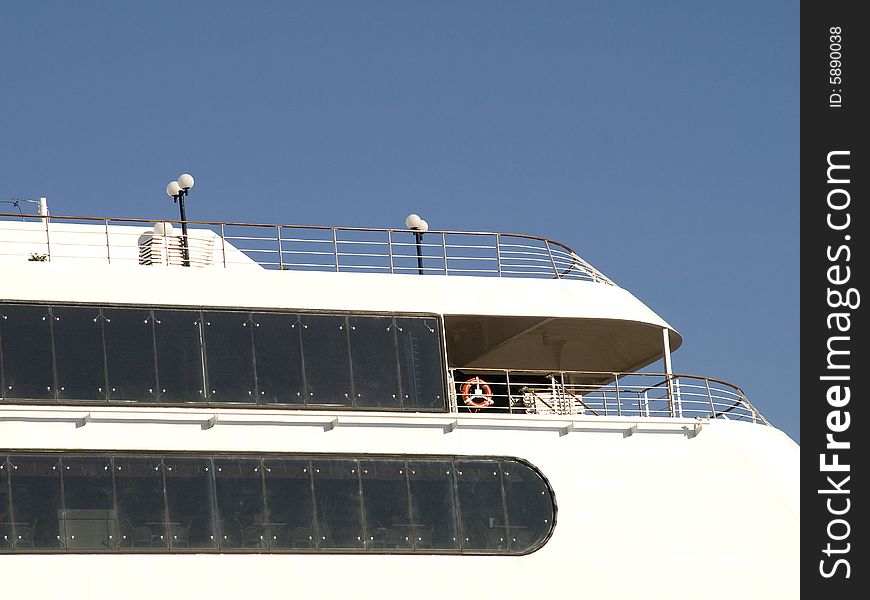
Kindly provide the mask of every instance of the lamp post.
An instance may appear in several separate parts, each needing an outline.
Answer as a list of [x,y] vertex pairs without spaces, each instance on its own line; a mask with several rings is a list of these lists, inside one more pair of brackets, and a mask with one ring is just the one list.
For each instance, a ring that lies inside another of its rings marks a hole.
[[186,268],[190,265],[187,228],[186,215],[184,204],[184,198],[188,195],[189,191],[194,185],[194,179],[190,174],[184,173],[179,176],[177,180],[171,181],[166,188],[166,192],[173,200],[179,204],[182,230],[182,238],[181,238],[183,258],[183,264]]
[[428,223],[418,215],[412,213],[406,218],[405,223],[406,227],[414,232],[416,241],[416,245],[418,264],[418,274],[423,275],[422,239],[424,233],[428,232]]

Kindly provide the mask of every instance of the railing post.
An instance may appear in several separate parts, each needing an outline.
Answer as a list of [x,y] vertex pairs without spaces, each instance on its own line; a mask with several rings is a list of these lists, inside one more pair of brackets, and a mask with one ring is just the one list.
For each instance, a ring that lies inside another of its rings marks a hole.
[[500,234],[496,232],[495,236],[496,252],[497,263],[498,277],[502,277],[501,255],[500,252]]
[[225,224],[221,223],[220,229],[221,233],[221,237],[222,259],[223,267],[225,268],[227,267],[226,254],[225,230]]
[[645,416],[648,417],[650,416],[649,401],[648,391],[644,391],[644,402]]
[[47,218],[44,218],[43,220],[45,227],[46,237],[46,241],[47,253],[46,253],[48,261],[51,261],[51,250],[50,241],[49,226],[49,222]]
[[663,340],[663,357],[665,376],[667,386],[668,398],[670,406],[670,412],[672,417],[676,416],[674,391],[672,383],[672,372],[671,357],[669,337],[669,333],[667,328],[662,328]]
[[394,272],[394,267],[392,247],[392,230],[388,230],[388,247],[389,267],[389,271],[392,275]]
[[276,226],[277,232],[278,255],[279,259],[279,270],[284,270],[283,263],[283,255],[281,235],[281,225]]
[[335,271],[338,272],[339,270],[339,253],[337,243],[337,230],[333,226],[332,231],[333,243],[335,263]]
[[618,374],[614,372],[615,382],[616,401],[617,405],[617,415],[622,416],[621,410],[621,406],[620,391],[618,381]]
[[674,377],[673,379],[674,393],[676,416],[682,419],[683,415],[679,377]]
[[554,271],[554,277],[558,279],[561,278],[553,256],[552,251],[550,247],[549,240],[544,240],[546,249],[552,266]]
[[111,265],[111,258],[110,243],[109,232],[108,219],[104,219],[105,233],[106,237],[107,255],[107,262]]
[[444,263],[444,272],[445,276],[449,275],[448,264],[447,250],[446,241],[446,234],[443,232],[441,232],[442,251]]
[[507,392],[508,410],[509,414],[513,414],[513,407],[514,405],[511,392],[511,386],[509,374],[509,370],[505,370],[506,386]]
[[711,409],[711,418],[715,418],[716,411],[715,408],[709,383],[709,381],[705,376],[704,381],[706,390]]

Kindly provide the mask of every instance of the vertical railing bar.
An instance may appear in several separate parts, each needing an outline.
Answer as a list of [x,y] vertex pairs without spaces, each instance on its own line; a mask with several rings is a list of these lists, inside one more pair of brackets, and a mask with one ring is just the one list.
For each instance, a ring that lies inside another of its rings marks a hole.
[[441,232],[442,251],[444,263],[444,272],[445,276],[449,275],[448,264],[447,249],[446,240],[446,236],[445,232]]
[[716,411],[715,408],[709,383],[709,379],[705,377],[704,380],[705,385],[707,394],[711,409],[711,418],[715,418]]
[[221,230],[221,239],[222,259],[223,267],[225,268],[227,267],[226,254],[226,247],[225,224],[221,222],[220,232]]
[[279,262],[279,270],[284,270],[283,261],[283,253],[281,233],[281,226],[279,225],[276,227],[277,231],[277,239]]
[[501,253],[500,252],[500,233],[495,233],[496,253],[497,263],[498,277],[502,277]]
[[107,257],[107,262],[111,265],[111,258],[110,243],[109,232],[108,219],[104,219],[105,233],[106,237]]
[[49,221],[48,217],[43,219],[45,226],[46,237],[47,257],[48,261],[51,261],[51,249],[50,242],[49,225]]
[[549,240],[544,240],[546,249],[554,271],[555,278],[560,278],[560,276],[550,247]]
[[335,263],[335,271],[339,273],[339,253],[337,243],[337,230],[333,227],[332,229],[333,243]]
[[680,389],[680,384],[679,377],[674,377],[673,381],[674,385],[675,398],[676,406],[676,416],[682,419],[682,405]]
[[614,372],[615,382],[614,380],[615,386],[616,397],[617,411],[617,415],[622,417],[621,406],[620,391],[618,382],[618,378],[619,374]]
[[757,416],[758,416],[757,412],[741,392],[740,397],[745,406],[749,407],[749,410],[751,415],[752,423],[755,424],[757,423]]
[[506,369],[505,372],[505,377],[507,389],[507,395],[509,411],[509,415],[513,413],[513,407],[514,405],[511,391],[510,374],[509,376],[510,371]]
[[644,390],[644,407],[646,415],[644,416],[648,417],[650,416],[649,401],[648,391]]
[[389,263],[390,273],[393,274],[394,272],[394,262],[392,243],[392,230],[387,230],[388,238],[388,247]]

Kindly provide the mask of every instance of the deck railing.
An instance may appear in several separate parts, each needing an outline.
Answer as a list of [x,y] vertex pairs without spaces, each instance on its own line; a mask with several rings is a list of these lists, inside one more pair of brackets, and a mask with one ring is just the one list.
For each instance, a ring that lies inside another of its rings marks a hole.
[[635,373],[524,371],[489,369],[452,369],[450,375],[454,410],[488,414],[526,414],[643,417],[671,417],[739,420],[769,425],[767,421],[748,400],[740,388],[721,380],[683,374]]
[[[433,231],[420,235],[410,230],[193,221],[187,222],[189,235],[183,238],[179,227],[168,237],[153,232],[154,222],[140,219],[115,219],[57,216],[0,214],[0,220],[6,221],[0,228],[0,259],[40,256],[39,260],[55,261],[98,258],[111,263],[129,263],[181,265],[182,252],[172,250],[187,245],[190,249],[191,267],[216,266],[228,267],[258,265],[265,269],[502,277],[576,279],[614,285],[610,280],[563,244],[537,236],[485,232]],[[142,263],[142,255],[160,256],[158,262]],[[204,245],[209,256],[198,256]],[[25,221],[26,225],[14,226],[14,221]]]

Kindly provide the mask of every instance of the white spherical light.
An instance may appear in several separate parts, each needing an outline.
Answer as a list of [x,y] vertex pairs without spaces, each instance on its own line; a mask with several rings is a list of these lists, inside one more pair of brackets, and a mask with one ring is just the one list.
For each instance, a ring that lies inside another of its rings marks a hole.
[[421,232],[424,233],[428,231],[428,225],[427,221],[421,219],[419,224],[417,228],[416,229]]
[[153,231],[155,235],[164,236],[171,236],[173,233],[173,227],[171,223],[167,222],[157,222],[154,226]]
[[187,190],[194,186],[194,178],[189,174],[185,173],[178,176],[178,183],[181,188]]
[[415,230],[419,228],[421,222],[423,222],[420,216],[412,213],[406,217],[405,222],[406,227],[409,229]]
[[177,181],[171,181],[166,188],[166,193],[171,197],[176,197],[179,193],[181,191],[181,187]]

